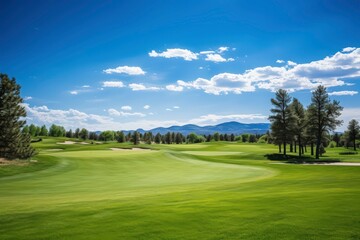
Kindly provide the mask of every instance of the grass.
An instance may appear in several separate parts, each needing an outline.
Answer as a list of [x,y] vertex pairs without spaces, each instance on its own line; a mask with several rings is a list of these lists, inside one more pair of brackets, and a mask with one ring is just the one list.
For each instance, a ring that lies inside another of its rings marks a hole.
[[[359,231],[360,227],[360,167],[280,164],[268,159],[266,154],[277,154],[277,148],[271,145],[261,144],[244,144],[220,142],[186,145],[150,145],[155,151],[110,151],[111,146],[128,148],[132,145],[113,143],[80,145],[60,145],[55,143],[66,140],[47,138],[43,142],[33,143],[40,153],[34,158],[39,161],[25,166],[0,167],[0,239],[360,239]],[[357,155],[340,155],[347,149],[333,148],[327,150],[323,160],[335,159],[348,162],[360,162]]]

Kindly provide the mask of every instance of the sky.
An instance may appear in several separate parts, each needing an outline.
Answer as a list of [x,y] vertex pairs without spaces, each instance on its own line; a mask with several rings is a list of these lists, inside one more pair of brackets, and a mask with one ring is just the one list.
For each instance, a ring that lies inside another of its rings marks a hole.
[[268,122],[271,105],[270,100],[279,88],[288,90],[291,96],[299,99],[306,108],[310,103],[312,90],[321,84],[326,86],[331,99],[339,101],[344,108],[342,115],[345,124],[337,130],[344,130],[350,118],[360,120],[360,1],[283,1],[279,0],[255,1],[173,1],[112,1],[108,0],[90,1],[0,0],[0,72],[13,76],[22,87],[21,92],[27,112],[27,123],[42,125],[58,124],[68,129],[85,128],[92,130],[126,130],[142,128],[147,130],[155,127],[190,124],[211,125],[229,121],[248,123]]

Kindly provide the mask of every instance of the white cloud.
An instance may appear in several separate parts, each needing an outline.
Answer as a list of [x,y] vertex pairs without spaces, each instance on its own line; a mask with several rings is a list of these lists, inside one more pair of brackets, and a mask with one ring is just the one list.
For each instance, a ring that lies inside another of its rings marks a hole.
[[150,109],[150,106],[148,105],[144,105],[144,107],[142,108],[146,109]]
[[206,61],[219,62],[226,62],[227,60],[220,55],[218,54],[207,54],[205,59]]
[[185,82],[180,80],[177,82],[179,86],[204,90],[207,93],[218,95],[222,93],[226,93],[225,94],[233,92],[234,93],[239,94],[243,92],[251,92],[255,91],[255,87],[251,85],[251,81],[249,81],[240,74],[222,73],[214,76],[209,80],[203,78],[199,78],[192,82]]
[[179,109],[181,107],[177,106],[173,106],[174,109]]
[[183,87],[182,86],[172,85],[167,85],[166,88],[167,90],[172,91],[176,91],[180,92],[183,91]]
[[127,111],[131,111],[132,109],[132,107],[130,106],[122,106],[121,109]]
[[70,91],[70,94],[73,95],[77,95],[78,93],[78,91],[77,91],[73,90],[75,91]]
[[335,92],[329,92],[328,95],[341,96],[348,95],[352,96],[358,94],[358,92],[356,91],[337,91]]
[[174,111],[172,109],[168,108],[164,109],[167,111]]
[[354,47],[345,47],[347,48],[343,48],[342,52],[351,52],[357,48]]
[[[23,105],[27,112],[28,120],[28,124],[33,123],[37,125],[41,125],[45,124],[49,127],[51,124],[55,124],[63,126],[67,129],[85,128],[91,131],[100,130],[132,130],[140,128],[147,129],[151,129],[157,127],[167,127],[175,125],[196,124],[202,126],[212,124],[216,124],[225,121],[258,122],[267,122],[267,116],[259,114],[234,114],[226,115],[208,114],[182,122],[175,120],[146,120],[143,113],[122,112],[111,108],[104,111],[111,116],[106,116],[86,113],[73,109],[63,110],[55,109],[51,109],[46,106],[32,107],[29,104],[25,103]],[[346,119],[351,118],[356,118],[360,121],[360,109],[344,109]]]
[[152,91],[161,90],[161,88],[157,87],[148,87],[141,83],[137,84],[138,83],[131,83],[133,84],[129,84],[129,87],[134,91]]
[[286,89],[290,92],[307,89],[315,89],[319,84],[329,87],[342,86],[347,84],[344,79],[349,78],[360,77],[360,47],[349,53],[338,52],[332,56],[320,60],[307,63],[299,64],[289,61],[288,64],[292,65],[291,69],[287,66],[277,67],[267,66],[250,69],[241,74],[225,73],[221,73],[214,76],[210,79],[199,78],[193,81],[187,82],[181,81],[177,81],[178,86],[203,90],[207,93],[218,95],[222,93],[238,93],[255,91],[256,88],[274,91],[281,88]]
[[90,88],[90,85],[83,85],[82,88]]
[[298,64],[292,61],[287,61],[287,65],[291,66],[295,66]]
[[30,96],[28,96],[24,97],[25,102],[26,101],[34,99]]
[[124,82],[118,81],[104,81],[102,87],[115,88],[121,88],[126,86],[122,83]]
[[286,62],[283,60],[276,60],[276,63],[281,63],[279,64]]
[[198,59],[197,54],[198,56],[198,54],[186,49],[175,48],[173,49],[168,49],[165,51],[161,53],[159,53],[154,50],[152,50],[149,54],[150,57],[156,57],[173,58],[182,58],[187,61],[190,61]]
[[214,51],[210,51],[212,50],[208,51],[201,51],[200,54],[204,55],[209,54],[213,54],[216,52]]
[[102,71],[107,74],[118,73],[124,73],[130,75],[143,75],[147,72],[143,71],[140,67],[120,66],[114,69],[110,68]]
[[219,54],[207,54],[205,60],[205,61],[220,62],[226,62],[235,61],[235,59],[234,58],[230,58],[226,59]]
[[137,112],[126,112],[118,111],[115,109],[111,108],[107,110],[108,114],[112,116],[116,116],[127,117],[132,116],[143,117],[147,116],[145,114]]
[[229,50],[229,47],[219,47],[218,50],[219,53],[221,53]]

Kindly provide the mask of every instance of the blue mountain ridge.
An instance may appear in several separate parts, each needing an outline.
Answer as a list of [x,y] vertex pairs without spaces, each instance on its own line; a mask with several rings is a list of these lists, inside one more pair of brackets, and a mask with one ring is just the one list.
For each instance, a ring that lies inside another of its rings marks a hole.
[[[189,124],[181,126],[173,126],[166,128],[164,127],[160,127],[149,130],[139,129],[136,130],[140,133],[151,132],[154,134],[160,133],[161,134],[165,134],[168,132],[178,132],[184,134],[182,135],[187,135],[191,133],[195,133],[201,135],[215,134],[216,132],[224,134],[230,134],[232,133],[236,135],[247,133],[252,134],[263,134],[267,132],[270,127],[270,123],[242,123],[231,121],[232,122],[227,122],[212,126],[198,126],[193,124]],[[132,131],[124,131],[126,134],[135,130],[130,130]]]

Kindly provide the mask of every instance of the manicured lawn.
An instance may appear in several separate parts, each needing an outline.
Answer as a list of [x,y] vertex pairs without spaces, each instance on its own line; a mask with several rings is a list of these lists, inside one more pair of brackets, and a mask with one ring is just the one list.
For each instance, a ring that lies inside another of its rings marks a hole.
[[[42,142],[34,144],[40,152],[35,158],[39,161],[26,166],[14,166],[0,167],[0,239],[360,239],[360,167],[287,164],[273,164],[279,161],[269,161],[264,155],[277,153],[277,147],[265,144],[210,143],[187,145],[144,145],[140,147],[152,147],[154,151],[111,151],[110,147],[131,147],[131,145],[114,143],[61,145],[56,144],[67,139],[47,139]],[[327,149],[324,159],[335,159],[350,162],[360,162],[358,155],[339,155],[347,149]]]

